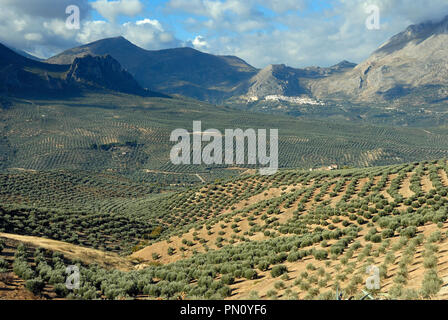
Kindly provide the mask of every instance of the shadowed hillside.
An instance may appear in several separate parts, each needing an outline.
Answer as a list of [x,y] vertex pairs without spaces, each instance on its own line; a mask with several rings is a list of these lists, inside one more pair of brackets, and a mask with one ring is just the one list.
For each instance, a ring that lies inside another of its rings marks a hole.
[[123,70],[120,64],[110,56],[93,57],[89,55],[84,57],[75,59],[73,63],[65,65],[50,64],[33,60],[25,57],[0,44],[0,91],[5,95],[24,97],[49,97],[78,96],[82,95],[84,91],[90,92],[95,91],[103,92],[114,91],[146,96],[164,96],[143,89],[127,71]]

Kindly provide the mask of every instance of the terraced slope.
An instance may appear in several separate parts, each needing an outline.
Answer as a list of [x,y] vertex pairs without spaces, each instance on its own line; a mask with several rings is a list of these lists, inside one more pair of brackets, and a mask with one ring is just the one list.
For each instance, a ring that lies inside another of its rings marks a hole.
[[[178,255],[185,256],[188,252],[201,251],[205,247],[216,249],[227,243],[236,243],[249,240],[274,238],[281,235],[311,233],[322,222],[326,228],[335,228],[328,220],[323,221],[320,217],[340,215],[349,216],[340,220],[339,225],[345,220],[349,223],[368,223],[372,216],[382,210],[391,215],[401,215],[432,208],[422,199],[428,199],[429,203],[434,202],[434,197],[443,202],[446,190],[441,178],[446,166],[443,161],[439,164],[413,164],[389,167],[383,167],[361,170],[357,169],[328,172],[292,172],[287,171],[273,177],[252,176],[224,184],[217,184],[201,188],[199,191],[180,194],[178,199],[172,198],[173,203],[181,205],[170,206],[172,218],[177,217],[177,221],[187,221],[192,218],[196,220],[192,229],[187,233],[181,233],[162,243],[157,243],[135,254],[143,257],[157,247],[189,241]],[[168,262],[177,261],[177,254],[167,255],[160,251],[160,256]],[[361,212],[354,216],[355,209]],[[437,188],[441,194],[437,194]]]
[[[127,219],[143,219],[161,228],[151,232],[153,240],[143,240],[145,234],[134,225],[128,225],[128,232],[141,240],[130,258],[141,261],[136,270],[108,273],[95,266],[82,266],[86,277],[85,288],[71,294],[84,298],[99,297],[103,298],[130,297],[139,299],[154,298],[197,298],[334,299],[336,290],[344,291],[344,298],[364,296],[367,267],[373,265],[379,269],[381,289],[371,292],[378,299],[446,298],[448,293],[445,287],[448,280],[448,223],[448,185],[446,179],[448,164],[446,160],[441,160],[365,169],[351,169],[327,172],[283,171],[273,176],[250,175],[203,186],[155,200],[136,199],[134,206],[135,212],[126,214]],[[14,233],[27,234],[27,218],[15,225]],[[32,222],[38,226],[45,222],[34,214]],[[94,232],[99,238],[104,234],[100,224]],[[55,238],[50,234],[44,237]],[[114,230],[107,229],[105,234]]]
[[[258,268],[256,278],[243,281],[232,287],[235,294],[232,298],[250,298],[254,290],[263,298],[284,297],[315,298],[329,289],[343,289],[349,296],[359,293],[366,280],[365,268],[372,264],[380,267],[383,297],[395,297],[416,298],[422,295],[430,296],[426,280],[435,268],[440,271],[439,278],[443,279],[448,276],[446,269],[447,258],[443,253],[448,244],[446,235],[447,227],[444,223],[447,215],[447,185],[444,176],[448,167],[445,161],[430,163],[422,163],[366,170],[349,170],[327,173],[308,173],[286,172],[273,178],[266,179],[253,176],[242,183],[229,184],[204,188],[184,201],[178,212],[184,212],[193,207],[197,208],[210,201],[217,203],[228,202],[215,213],[213,219],[198,223],[189,231],[152,244],[133,254],[134,257],[171,263],[208,250],[228,251],[239,244],[242,248],[271,243],[281,244],[295,239],[294,235],[304,235],[306,240],[283,251],[274,250]],[[269,272],[279,261],[275,261],[277,254],[280,261],[287,267],[288,275],[281,280],[272,277]],[[251,196],[243,196],[241,190],[246,190]]]

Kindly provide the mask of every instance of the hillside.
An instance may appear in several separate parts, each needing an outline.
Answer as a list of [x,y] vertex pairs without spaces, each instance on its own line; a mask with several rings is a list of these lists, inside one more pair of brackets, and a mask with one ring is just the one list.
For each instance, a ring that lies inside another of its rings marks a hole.
[[66,90],[67,86],[64,80],[64,73],[68,71],[69,66],[63,65],[51,65],[29,59],[0,44],[0,92],[16,95],[38,93],[60,92]]
[[[447,165],[445,161],[413,164],[392,167],[313,173],[285,172],[272,178],[267,178],[253,176],[226,183],[209,186],[184,197],[184,204],[178,207],[179,212],[189,212],[211,198],[213,202],[223,204],[210,218],[205,210],[186,233],[175,232],[168,240],[154,243],[132,255],[152,262],[155,256],[163,263],[174,263],[197,252],[210,252],[204,255],[225,260],[225,256],[240,253],[234,261],[256,259],[251,268],[256,270],[256,276],[251,276],[231,286],[236,292],[232,298],[250,297],[254,289],[261,298],[289,297],[310,298],[323,298],[328,289],[341,288],[347,296],[356,294],[366,279],[365,267],[372,263],[379,267],[382,280],[382,292],[388,297],[417,298],[425,278],[434,270],[439,270],[439,277],[446,283],[446,266],[448,260],[442,252],[448,245],[445,222],[447,216],[446,197],[448,184]],[[285,264],[288,275],[280,279],[272,275],[275,265]],[[235,278],[245,278],[245,271]],[[201,261],[199,256],[191,261]],[[231,263],[226,267],[231,270]],[[228,194],[234,195],[230,200]]]
[[119,61],[122,66],[126,68],[143,87],[156,91],[171,94],[178,94],[206,101],[221,101],[225,98],[240,93],[244,86],[244,82],[256,73],[256,69],[237,57],[229,56],[217,56],[200,52],[191,48],[179,48],[153,51],[140,48],[122,37],[101,40],[65,51],[47,60],[48,63],[69,64],[73,62],[75,58],[87,55],[110,55]]
[[[446,221],[448,217],[448,162],[444,159],[439,161],[422,162],[383,167],[329,171],[309,171],[286,170],[272,176],[247,175],[183,191],[162,200],[149,200],[145,202],[147,221],[161,227],[162,233],[153,231],[151,240],[144,240],[142,231],[136,228],[138,224],[126,228],[126,232],[142,238],[140,244],[133,249],[132,260],[141,262],[125,271],[110,272],[98,266],[80,264],[84,277],[83,288],[68,295],[86,299],[128,297],[140,299],[212,298],[313,299],[335,299],[336,291],[343,292],[343,299],[353,297],[358,300],[365,295],[366,268],[371,265],[378,266],[381,288],[370,292],[376,299],[429,299],[446,298],[448,237]],[[49,251],[35,250],[39,239],[26,239],[28,249],[6,240],[6,253],[17,252],[13,258],[11,254],[1,257],[0,266],[6,270],[12,270],[14,260],[20,278],[31,279],[40,271],[46,298],[64,297],[70,292],[60,291],[56,275],[61,272],[58,262],[62,257]],[[0,232],[27,234],[32,230],[35,237],[45,237],[56,240],[78,224],[69,224],[69,229],[58,234],[45,233],[46,219],[36,209],[20,209],[22,213],[14,219],[0,219]],[[98,227],[95,233],[99,240],[110,233]],[[23,256],[30,261],[40,261],[38,265],[24,263]],[[19,236],[3,235],[9,239],[22,240]],[[82,232],[76,231],[80,240],[87,236]],[[12,209],[4,208],[6,215],[11,215]],[[37,173],[22,173],[29,176]]]

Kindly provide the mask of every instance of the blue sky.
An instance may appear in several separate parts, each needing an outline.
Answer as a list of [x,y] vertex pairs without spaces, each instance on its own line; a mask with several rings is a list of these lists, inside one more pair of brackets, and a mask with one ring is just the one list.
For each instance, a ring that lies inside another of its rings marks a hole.
[[[199,50],[215,54],[235,55],[260,68],[273,64],[283,63],[295,67],[302,67],[314,65],[327,66],[346,60],[358,63],[365,59],[381,44],[393,35],[405,29],[409,25],[429,20],[436,20],[448,15],[448,0],[417,1],[413,0],[222,0],[21,0],[0,0],[0,41],[42,57],[47,57],[69,48],[104,38],[122,35],[135,44],[149,50],[155,50],[188,45]],[[77,30],[68,30],[65,25],[65,6],[76,4],[81,9],[81,28]],[[367,6],[374,4],[380,11],[380,30],[367,30],[365,23],[371,13],[366,11]]]
[[[168,1],[166,0],[142,0],[141,3],[144,4],[144,9],[142,12],[135,16],[130,17],[125,15],[120,15],[117,21],[120,23],[125,23],[129,21],[138,21],[150,17],[151,19],[155,19],[161,22],[165,26],[169,27],[175,34],[179,39],[188,39],[195,36],[194,34],[189,32],[183,28],[182,22],[188,18],[188,15],[179,13],[178,14],[174,13],[166,14],[165,7]],[[100,20],[107,21],[107,19],[105,18],[95,10],[91,11],[93,21],[94,20]],[[91,3],[96,1],[88,1]]]

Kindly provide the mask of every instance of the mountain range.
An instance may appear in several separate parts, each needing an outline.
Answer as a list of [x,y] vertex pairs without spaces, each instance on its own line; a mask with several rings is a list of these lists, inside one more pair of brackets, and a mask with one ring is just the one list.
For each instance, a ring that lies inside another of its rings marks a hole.
[[101,40],[78,47],[67,50],[47,60],[46,63],[59,64],[71,64],[76,58],[88,55],[111,55],[125,67],[143,87],[156,91],[171,94],[178,94],[209,102],[222,103],[227,99],[237,97],[254,96],[261,97],[274,94],[289,95],[310,94],[309,90],[301,83],[303,79],[319,79],[343,72],[354,67],[356,64],[344,61],[330,68],[311,67],[303,69],[297,69],[282,65],[270,65],[261,70],[257,69],[238,57],[232,56],[218,56],[201,52],[188,47],[162,50],[146,50],[139,47],[122,37],[116,37]]
[[201,52],[188,47],[153,51],[140,48],[122,37],[101,40],[75,48],[67,50],[47,60],[46,62],[60,64],[70,64],[78,57],[82,57],[86,55],[102,55],[109,54],[118,60],[134,77],[143,86],[159,92],[183,95],[210,102],[222,102],[226,99],[237,96],[262,96],[275,94],[290,95],[308,94],[309,90],[301,84],[302,79],[319,79],[353,68],[355,64],[344,61],[335,66],[328,68],[311,67],[304,69],[297,69],[282,65],[270,65],[261,70],[257,69],[238,57],[230,56],[217,56]]
[[0,93],[8,95],[19,96],[57,96],[69,94],[79,94],[85,91],[111,91],[146,96],[167,96],[143,89],[131,75],[121,67],[120,63],[109,55],[99,56],[95,56],[87,55],[83,57],[77,58],[70,64],[51,64],[34,60],[21,55],[14,50],[0,44]]
[[[270,95],[293,97],[302,96],[323,101],[348,101],[356,103],[408,103],[412,104],[442,102],[448,99],[448,16],[440,22],[428,22],[410,26],[402,32],[394,36],[377,49],[368,59],[358,65],[345,61],[329,68],[311,67],[299,69],[283,65],[270,65],[261,70],[254,67],[238,57],[213,55],[190,48],[180,48],[161,50],[145,50],[120,37],[105,39],[67,50],[43,62],[30,59],[21,61],[22,67],[6,63],[11,59],[12,51],[1,47],[2,71],[8,70],[13,75],[2,81],[2,89],[14,87],[36,87],[50,89],[68,88],[71,84],[98,87],[130,93],[159,92],[166,94],[177,94],[209,102],[218,103],[238,99],[245,101],[262,99]],[[31,66],[34,71],[25,70],[23,66]]]
[[76,57],[82,57],[86,55],[103,55],[108,54],[118,60],[123,67],[127,69],[142,86],[152,90],[169,94],[179,94],[202,100],[217,102],[235,95],[244,93],[245,85],[247,81],[259,71],[238,57],[228,56],[217,56],[204,53],[188,47],[154,51],[146,50],[134,45],[123,37],[116,37],[98,41],[65,51],[47,60],[48,63],[69,64],[73,62]]

